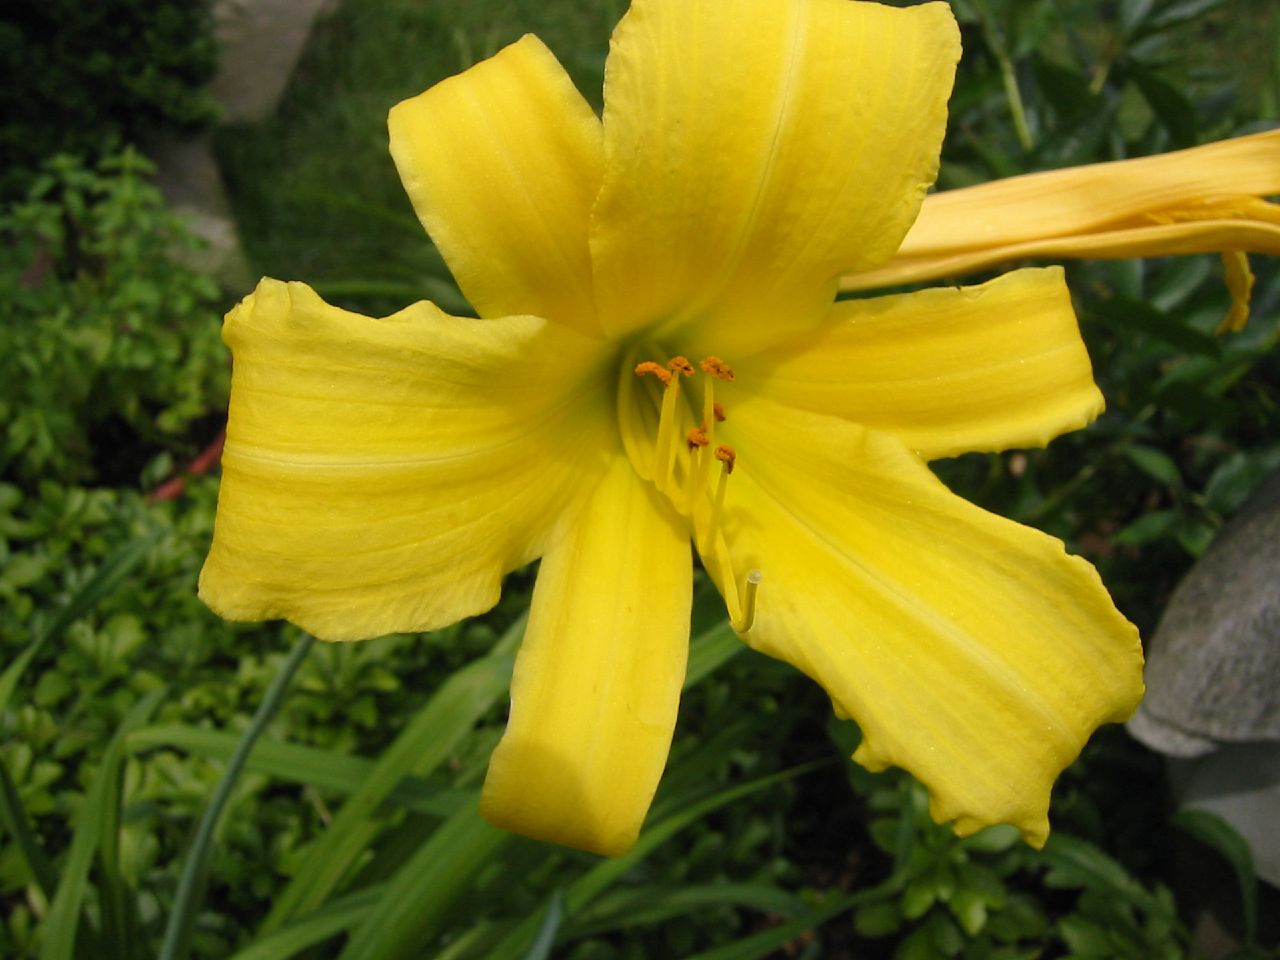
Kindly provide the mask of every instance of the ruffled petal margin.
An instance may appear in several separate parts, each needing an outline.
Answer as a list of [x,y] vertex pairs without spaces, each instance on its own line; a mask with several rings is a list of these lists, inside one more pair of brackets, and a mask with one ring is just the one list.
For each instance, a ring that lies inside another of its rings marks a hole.
[[854,759],[874,771],[893,764],[911,772],[930,789],[932,817],[966,835],[993,823],[1014,823],[1033,846],[1044,843],[1051,785],[1099,724],[1127,719],[1142,696],[1142,653],[1136,630],[1117,612],[1095,570],[1052,537],[993,515],[951,494],[907,448],[894,438],[844,421],[783,408],[761,399],[742,399],[731,419],[739,461],[728,490],[724,532],[739,578],[750,568],[762,571],[754,625],[743,637],[752,647],[793,664],[825,687],[837,711],[858,721],[864,739]]
[[540,565],[528,626],[514,670],[510,719],[505,735],[492,756],[481,799],[481,814],[496,826],[539,839],[612,856],[621,855],[634,845],[668,757],[687,660],[691,598],[691,556],[687,528],[649,484],[637,478],[626,457],[617,457],[609,473]]
[[213,543],[200,577],[200,596],[217,613],[232,620],[288,619],[322,639],[343,640],[441,627],[494,605],[503,574],[541,555],[552,543],[556,522],[594,487],[618,444],[611,403],[612,380],[602,373],[599,343],[533,317],[479,320],[452,317],[423,302],[383,319],[368,318],[327,305],[305,284],[265,280],[227,316],[223,335],[234,357],[231,405]]

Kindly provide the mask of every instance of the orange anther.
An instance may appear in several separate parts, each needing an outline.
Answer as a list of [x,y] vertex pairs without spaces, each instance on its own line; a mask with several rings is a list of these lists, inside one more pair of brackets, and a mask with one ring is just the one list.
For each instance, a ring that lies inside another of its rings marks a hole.
[[714,356],[710,356],[700,361],[700,367],[706,373],[719,379],[731,382],[735,380],[735,375],[732,369],[723,361],[719,358]]
[[713,403],[713,407],[714,417],[717,422],[724,422],[726,418],[723,406],[718,401]]
[[692,376],[695,371],[689,360],[683,356],[677,355],[669,361],[667,367],[673,373],[678,372],[687,377]]
[[647,361],[637,364],[634,370],[635,375],[639,377],[649,374],[656,376],[665,385],[669,384],[671,380],[671,373],[661,365],[652,361]]
[[715,458],[725,464],[725,473],[732,473],[736,460],[736,453],[733,448],[726,445],[721,445],[716,447],[714,454]]
[[699,426],[688,431],[687,436],[687,444],[690,450],[709,445],[709,440],[707,436],[705,427]]

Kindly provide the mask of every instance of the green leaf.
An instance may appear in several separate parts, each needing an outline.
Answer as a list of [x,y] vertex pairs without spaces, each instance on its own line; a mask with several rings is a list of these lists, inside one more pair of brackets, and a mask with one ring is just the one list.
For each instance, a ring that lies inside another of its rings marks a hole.
[[81,908],[88,886],[89,874],[95,851],[118,803],[126,737],[129,731],[143,724],[165,697],[167,691],[163,688],[151,692],[136,703],[126,715],[108,745],[96,775],[80,807],[71,847],[64,864],[61,880],[42,927],[44,938],[39,955],[40,960],[74,960],[88,954],[75,952]]
[[704,632],[691,640],[684,689],[689,689],[743,651],[746,646],[726,620],[715,627]]
[[290,920],[316,910],[341,883],[383,827],[382,804],[408,775],[426,776],[440,766],[476,723],[508,690],[513,662],[511,652],[523,634],[524,620],[514,623],[491,653],[456,672],[434,694],[369,771],[338,812],[328,830],[312,848],[295,877],[277,898],[260,932],[268,934]]
[[1139,546],[1159,540],[1171,535],[1181,520],[1181,514],[1174,510],[1161,510],[1145,514],[1126,526],[1111,538],[1114,545]]
[[[643,830],[635,846],[624,856],[603,861],[568,885],[565,890],[565,909],[568,916],[576,916],[621,878],[629,873],[653,851],[673,836],[718,808],[740,798],[778,784],[817,767],[821,763],[808,763],[722,790],[686,807]],[[540,924],[538,915],[534,914],[523,921],[489,952],[486,960],[521,960],[536,936]]]
[[949,909],[968,936],[975,937],[982,931],[987,921],[987,905],[981,894],[972,889],[962,888],[957,890],[948,902]]
[[440,931],[440,927],[454,903],[469,892],[469,882],[513,836],[490,825],[480,817],[475,803],[466,806],[439,827],[387,884],[383,893],[352,934],[338,960],[413,960],[433,953],[429,946]]
[[15,840],[19,852],[25,860],[35,882],[46,899],[53,897],[58,881],[58,876],[48,859],[40,842],[31,827],[16,786],[2,757],[0,757],[0,822]]
[[606,934],[639,926],[652,925],[671,919],[698,913],[705,908],[726,905],[749,908],[783,917],[794,917],[804,912],[806,905],[794,895],[771,884],[718,882],[709,884],[677,886],[666,884],[626,887],[601,896],[595,902],[565,925],[567,939]]
[[258,938],[249,946],[233,955],[229,960],[286,960],[309,947],[317,945],[356,925],[364,919],[385,893],[385,885],[373,885],[335,899],[305,918],[290,924],[270,935]]
[[563,918],[563,888],[557,887],[553,892],[545,913],[542,925],[534,942],[524,960],[548,960]]
[[72,623],[89,612],[106,596],[112,593],[139,562],[146,557],[159,538],[160,532],[154,531],[123,545],[103,562],[65,606],[61,608],[36,636],[24,651],[0,675],[0,717],[4,713],[18,681],[28,665],[47,641],[58,635]]
[[1058,832],[1051,836],[1042,851],[1041,858],[1050,867],[1044,878],[1045,885],[1054,888],[1084,888],[1124,901],[1169,925],[1173,929],[1182,930],[1181,924],[1173,910],[1158,898],[1150,893],[1118,863],[1086,841]]
[[1232,867],[1239,887],[1244,925],[1244,937],[1246,945],[1255,945],[1257,940],[1258,886],[1252,855],[1247,841],[1221,817],[1208,811],[1184,808],[1170,817],[1171,824],[1218,852]]
[[[245,764],[247,770],[281,780],[307,784],[343,795],[353,793],[369,777],[375,766],[375,761],[345,753],[262,738],[255,744]],[[129,748],[140,751],[156,747],[171,747],[224,761],[230,758],[241,738],[236,734],[181,724],[157,724],[134,731],[128,737]],[[418,777],[407,777],[394,788],[386,799],[399,806],[432,816],[445,817],[452,815],[462,801],[473,798],[470,792],[428,783]]]
[[1144,473],[1164,486],[1173,489],[1180,489],[1183,485],[1181,474],[1175,462],[1164,452],[1153,447],[1138,445],[1127,445],[1122,448],[1122,453]]
[[889,936],[902,928],[903,917],[896,902],[892,901],[879,902],[860,908],[854,915],[854,927],[860,935],[870,938],[879,938]]
[[196,915],[206,882],[213,837],[224,808],[254,743],[276,712],[294,675],[314,643],[314,637],[305,634],[295,645],[282,667],[273,679],[223,774],[198,825],[180,877],[168,918],[159,956],[160,960],[181,960],[187,953]]

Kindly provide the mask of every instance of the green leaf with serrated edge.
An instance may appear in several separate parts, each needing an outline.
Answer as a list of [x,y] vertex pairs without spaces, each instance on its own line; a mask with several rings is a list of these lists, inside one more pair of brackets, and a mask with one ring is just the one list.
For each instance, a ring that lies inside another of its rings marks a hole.
[[112,805],[121,788],[121,769],[125,753],[125,738],[128,732],[144,723],[166,696],[167,690],[161,688],[146,695],[129,710],[108,745],[93,782],[80,807],[71,847],[64,864],[61,879],[42,928],[44,939],[39,952],[39,960],[74,960],[81,906],[88,887],[89,871],[105,825],[104,814]]
[[1258,886],[1252,855],[1247,841],[1221,817],[1208,811],[1184,808],[1170,817],[1171,824],[1212,848],[1227,860],[1234,871],[1239,888],[1244,926],[1244,937],[1247,945],[1257,944]]
[[341,883],[384,825],[380,807],[406,775],[427,776],[447,760],[452,750],[482,717],[508,690],[513,662],[512,652],[524,633],[523,617],[509,628],[490,654],[464,667],[446,680],[375,763],[372,769],[339,810],[328,830],[314,845],[292,881],[277,898],[259,934],[268,934],[290,920],[316,910]]

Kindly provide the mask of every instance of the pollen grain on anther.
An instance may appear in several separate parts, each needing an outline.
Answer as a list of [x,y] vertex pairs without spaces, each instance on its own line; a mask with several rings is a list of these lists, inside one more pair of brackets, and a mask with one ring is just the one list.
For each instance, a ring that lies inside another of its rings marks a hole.
[[673,373],[677,372],[686,377],[691,377],[695,372],[694,367],[686,357],[678,355],[670,360],[667,365],[668,369]]
[[699,426],[689,430],[686,437],[688,448],[692,450],[710,445],[705,426]]
[[714,454],[715,458],[725,464],[725,473],[732,473],[736,460],[736,453],[733,448],[727,445],[720,445],[715,448]]
[[715,356],[709,356],[699,362],[700,368],[709,375],[732,383],[736,378],[734,372],[724,361]]
[[713,403],[714,420],[718,422],[723,422],[727,419],[722,404],[717,401]]
[[671,380],[671,373],[660,364],[653,361],[645,361],[636,365],[634,369],[635,375],[639,377],[650,374],[656,377],[665,385],[669,384]]

